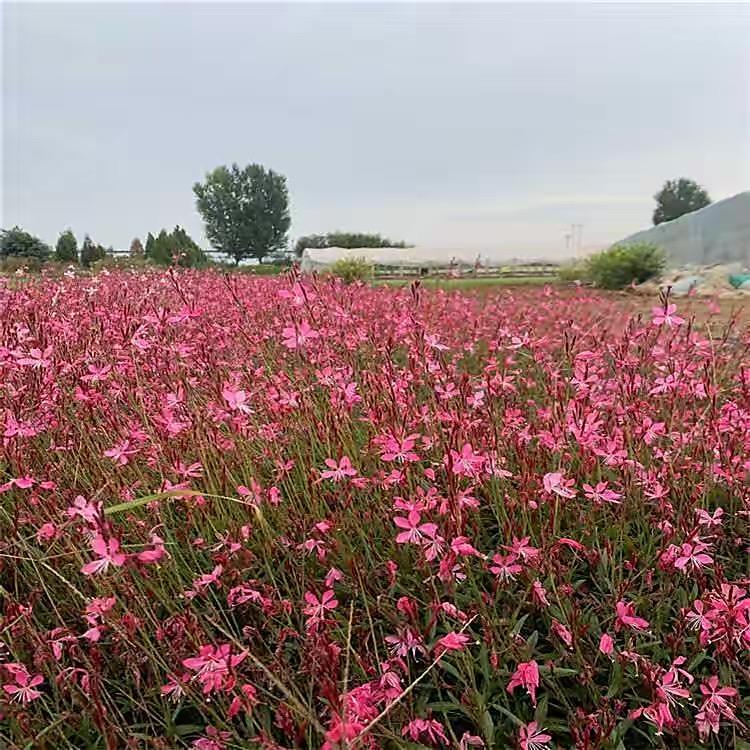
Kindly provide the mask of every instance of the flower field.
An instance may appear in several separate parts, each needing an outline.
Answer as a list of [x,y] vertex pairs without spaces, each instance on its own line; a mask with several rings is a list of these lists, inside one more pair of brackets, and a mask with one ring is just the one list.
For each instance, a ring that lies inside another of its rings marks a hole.
[[750,538],[750,334],[738,327],[709,332],[667,301],[650,314],[631,316],[624,302],[586,289],[505,289],[484,293],[342,285],[336,281],[170,270],[0,284],[0,747],[45,749],[288,748],[523,748],[746,748],[750,718]]

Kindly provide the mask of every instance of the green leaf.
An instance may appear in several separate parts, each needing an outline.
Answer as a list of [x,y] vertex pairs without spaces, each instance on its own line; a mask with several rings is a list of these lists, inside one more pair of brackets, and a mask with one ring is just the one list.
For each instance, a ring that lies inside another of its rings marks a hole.
[[172,490],[144,496],[127,502],[121,503],[105,508],[104,515],[111,515],[131,510],[153,501],[175,497],[184,496],[194,496],[204,494],[193,490]]
[[524,726],[526,723],[516,716],[511,712],[507,709],[500,705],[496,703],[491,703],[492,707],[498,710],[502,714],[507,717],[517,726]]
[[619,694],[621,690],[623,682],[623,671],[622,666],[617,662],[614,667],[610,685],[606,695],[608,699],[612,698]]
[[543,695],[539,701],[535,712],[534,719],[538,724],[543,725],[547,716],[548,710],[548,695]]

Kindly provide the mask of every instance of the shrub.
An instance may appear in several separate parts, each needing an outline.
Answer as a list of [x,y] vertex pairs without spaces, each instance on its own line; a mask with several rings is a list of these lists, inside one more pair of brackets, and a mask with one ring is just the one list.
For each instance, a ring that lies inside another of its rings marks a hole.
[[560,281],[570,283],[578,281],[587,281],[587,270],[585,262],[577,262],[571,262],[560,266],[557,271],[558,278]]
[[47,260],[51,253],[51,248],[40,239],[24,231],[17,226],[11,229],[2,231],[0,235],[0,257],[6,258],[11,256],[29,258],[35,258],[41,261]]
[[30,272],[36,273],[42,270],[43,262],[39,257],[29,256],[9,255],[7,256],[0,256],[0,271],[5,274],[10,274]]
[[373,275],[373,266],[364,258],[340,258],[331,265],[330,271],[334,276],[338,277],[348,284],[357,281],[365,281],[371,279]]
[[659,274],[664,269],[665,261],[663,251],[658,247],[649,243],[636,243],[627,245],[616,245],[587,259],[585,263],[585,280],[591,281],[598,287],[605,289],[622,289],[633,283],[641,283]]

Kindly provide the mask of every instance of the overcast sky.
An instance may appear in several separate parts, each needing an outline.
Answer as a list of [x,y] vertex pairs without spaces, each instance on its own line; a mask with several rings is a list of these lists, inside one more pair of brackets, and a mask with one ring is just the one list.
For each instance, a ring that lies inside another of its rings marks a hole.
[[191,185],[218,164],[259,162],[288,176],[293,221],[291,236],[331,230],[374,231],[420,244],[522,253],[565,254],[564,234],[571,223],[583,224],[583,246],[600,246],[649,225],[654,193],[666,178],[689,176],[704,184],[716,200],[750,188],[750,5],[548,5],[141,4],[7,4],[3,4],[3,106],[2,226],[18,224],[52,242],[65,226],[115,248],[127,248],[132,238],[179,224],[205,243]]

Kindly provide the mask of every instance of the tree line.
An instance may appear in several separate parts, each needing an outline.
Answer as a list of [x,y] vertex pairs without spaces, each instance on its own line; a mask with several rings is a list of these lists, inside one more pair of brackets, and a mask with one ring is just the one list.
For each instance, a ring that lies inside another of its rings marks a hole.
[[[258,164],[251,164],[243,168],[234,165],[218,167],[207,174],[204,181],[193,184],[196,207],[203,220],[206,235],[214,249],[237,263],[254,258],[260,263],[287,250],[291,220],[286,176]],[[0,238],[0,258],[15,256],[43,261],[53,258],[61,262],[80,263],[87,267],[115,253],[111,247],[105,248],[86,235],[80,248],[71,230],[65,230],[60,236],[53,250],[42,241],[17,227],[2,231]],[[200,266],[208,261],[205,251],[181,227],[177,226],[170,233],[163,229],[156,235],[148,234],[145,247],[137,237],[130,245],[130,256],[162,265]],[[656,204],[652,219],[655,226],[711,204],[711,200],[706,190],[691,179],[681,178],[667,181],[655,196]],[[336,232],[299,237],[292,252],[300,257],[307,248],[341,247],[348,248],[371,247],[405,247],[406,243],[393,241],[379,234]]]

